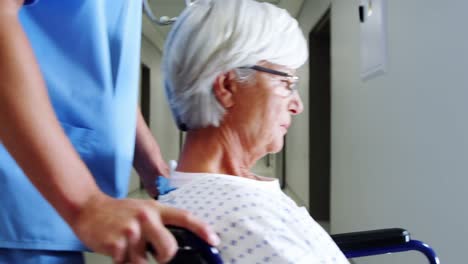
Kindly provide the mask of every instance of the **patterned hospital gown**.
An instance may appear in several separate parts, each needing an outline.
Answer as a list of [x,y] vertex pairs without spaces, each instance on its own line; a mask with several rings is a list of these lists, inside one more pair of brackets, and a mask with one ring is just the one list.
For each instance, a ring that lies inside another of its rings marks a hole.
[[217,174],[172,172],[170,184],[177,189],[159,198],[160,202],[190,211],[211,225],[221,238],[221,243],[218,247],[222,258],[225,263],[295,263],[322,264],[349,263],[327,233],[310,216],[304,207],[300,207],[282,192],[277,180],[270,180],[262,181],[228,175]]

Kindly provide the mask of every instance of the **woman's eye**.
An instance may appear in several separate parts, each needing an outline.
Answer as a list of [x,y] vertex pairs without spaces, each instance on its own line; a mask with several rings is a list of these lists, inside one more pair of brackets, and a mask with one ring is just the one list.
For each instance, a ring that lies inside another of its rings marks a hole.
[[290,90],[292,86],[291,82],[287,80],[282,80],[282,84],[286,89]]

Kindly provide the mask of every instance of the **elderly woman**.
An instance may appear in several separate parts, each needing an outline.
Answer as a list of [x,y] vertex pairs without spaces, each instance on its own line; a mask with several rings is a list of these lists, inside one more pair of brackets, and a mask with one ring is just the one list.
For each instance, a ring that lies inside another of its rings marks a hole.
[[267,154],[280,151],[284,144],[283,139],[291,123],[292,116],[303,112],[303,106],[295,85],[298,79],[293,72],[307,60],[307,45],[295,19],[285,11],[267,3],[260,3],[250,0],[198,0],[182,13],[169,35],[165,48],[163,60],[163,69],[168,100],[178,127],[188,133],[176,170],[171,174],[171,185],[178,189],[160,197],[161,202],[191,211],[212,225],[222,240],[220,251],[225,263],[348,263],[330,237],[309,215],[303,207],[299,207],[281,191],[277,180],[256,175],[250,171],[255,162]]

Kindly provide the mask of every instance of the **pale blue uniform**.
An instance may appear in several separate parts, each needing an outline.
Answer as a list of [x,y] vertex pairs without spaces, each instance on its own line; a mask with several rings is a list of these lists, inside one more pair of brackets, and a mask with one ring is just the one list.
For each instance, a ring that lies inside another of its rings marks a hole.
[[[106,193],[115,197],[122,197],[126,196],[134,149],[140,53],[142,0],[39,0],[33,5],[23,7],[20,13],[20,20],[31,43],[47,86],[49,95],[59,121],[74,146],[94,176],[100,188]],[[81,251],[86,249],[67,225],[34,187],[2,145],[0,146],[0,263],[11,263],[6,258],[8,249],[47,250],[56,251]]]

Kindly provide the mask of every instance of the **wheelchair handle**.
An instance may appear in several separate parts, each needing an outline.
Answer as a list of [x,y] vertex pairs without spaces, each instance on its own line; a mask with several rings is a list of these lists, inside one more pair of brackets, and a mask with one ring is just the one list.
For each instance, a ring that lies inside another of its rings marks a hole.
[[[183,264],[187,263],[200,264],[222,264],[223,262],[220,256],[217,248],[211,246],[193,233],[186,229],[178,227],[172,226],[166,226],[175,238],[177,242],[179,247],[175,257],[168,264]],[[151,244],[147,242],[146,249],[147,251],[154,254],[158,254],[157,253]]]

